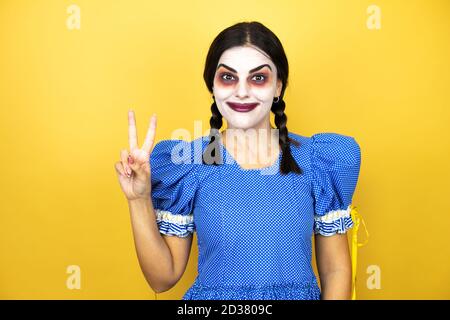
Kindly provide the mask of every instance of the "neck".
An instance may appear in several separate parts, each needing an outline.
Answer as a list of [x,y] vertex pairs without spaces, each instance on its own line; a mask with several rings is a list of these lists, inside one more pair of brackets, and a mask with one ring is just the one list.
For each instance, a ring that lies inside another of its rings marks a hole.
[[221,137],[223,145],[226,146],[228,137],[228,144],[227,151],[232,154],[235,159],[240,158],[242,160],[235,160],[241,163],[248,163],[252,165],[270,164],[276,160],[280,152],[279,148],[278,131],[270,125],[270,113],[268,116],[255,126],[250,128],[244,129],[237,128],[231,125],[228,126],[227,129],[221,132]]

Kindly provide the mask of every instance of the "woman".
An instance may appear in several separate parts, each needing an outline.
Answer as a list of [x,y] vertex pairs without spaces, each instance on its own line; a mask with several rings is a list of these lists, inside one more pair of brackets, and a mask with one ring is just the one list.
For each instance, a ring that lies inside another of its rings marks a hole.
[[[350,215],[350,206],[360,170],[360,148],[354,138],[336,133],[319,133],[306,137],[288,131],[283,97],[288,81],[288,62],[280,40],[267,28],[259,22],[242,22],[223,30],[212,43],[207,56],[204,73],[204,79],[213,99],[210,135],[187,142],[183,140],[162,140],[153,147],[157,116],[152,117],[148,133],[142,149],[138,149],[134,113],[129,112],[129,128],[130,150],[122,150],[121,161],[115,164],[122,189],[128,199],[136,248],[141,268],[150,286],[157,292],[167,291],[175,285],[184,273],[189,257],[193,232],[197,231],[199,252],[198,276],[182,299],[349,299],[351,288],[351,266],[346,233],[353,225]],[[313,234],[315,238],[316,257],[320,281],[320,289],[311,265]],[[260,159],[265,154],[268,161],[248,161],[244,154]],[[270,125],[270,110],[275,114],[276,129]],[[228,128],[220,133],[222,117],[226,119]],[[182,150],[182,162],[176,159]]]

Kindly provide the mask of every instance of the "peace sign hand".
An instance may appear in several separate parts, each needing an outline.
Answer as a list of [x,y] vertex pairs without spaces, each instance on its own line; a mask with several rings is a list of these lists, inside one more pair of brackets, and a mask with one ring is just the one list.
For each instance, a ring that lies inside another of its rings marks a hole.
[[129,144],[130,150],[122,149],[120,155],[121,161],[115,163],[115,167],[121,188],[128,200],[147,199],[151,196],[151,179],[150,156],[154,141],[156,128],[156,114],[153,114],[150,120],[149,128],[143,145],[141,149],[138,148],[138,144],[136,130],[136,123],[134,113],[131,109],[128,113],[129,133]]

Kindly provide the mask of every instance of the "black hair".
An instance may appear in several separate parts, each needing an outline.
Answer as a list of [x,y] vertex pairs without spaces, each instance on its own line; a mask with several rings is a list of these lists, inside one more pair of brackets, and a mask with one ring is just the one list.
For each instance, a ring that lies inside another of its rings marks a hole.
[[[277,68],[277,78],[281,80],[282,84],[282,90],[279,99],[273,102],[271,109],[275,116],[275,124],[279,131],[279,143],[282,154],[280,165],[280,173],[285,174],[292,172],[301,174],[302,172],[291,153],[291,143],[297,146],[301,143],[288,137],[287,121],[287,117],[285,113],[285,104],[283,96],[288,83],[288,61],[282,45],[277,36],[269,29],[259,22],[254,21],[237,23],[220,32],[213,41],[209,49],[206,59],[203,77],[209,92],[213,94],[213,86],[217,65],[223,52],[230,48],[238,46],[253,46],[258,48],[267,54],[271,59]],[[214,159],[213,163],[205,163],[205,157],[212,158],[217,158],[215,154],[215,150],[220,148],[217,140],[221,138],[219,130],[222,126],[222,116],[217,107],[215,100],[213,95],[214,100],[211,106],[212,115],[210,119],[211,132],[209,136],[210,140],[208,145],[202,158],[204,164],[210,164],[217,165]]]

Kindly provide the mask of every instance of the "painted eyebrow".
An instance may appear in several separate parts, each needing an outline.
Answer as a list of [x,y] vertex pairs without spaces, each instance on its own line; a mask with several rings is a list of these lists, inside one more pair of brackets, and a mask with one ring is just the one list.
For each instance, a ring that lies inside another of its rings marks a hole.
[[[249,73],[251,73],[259,70],[266,66],[272,71],[272,69],[269,64],[264,64],[250,70]],[[222,66],[227,69],[235,73],[237,73],[238,72],[234,69],[222,63],[218,65],[217,69],[221,67]]]

